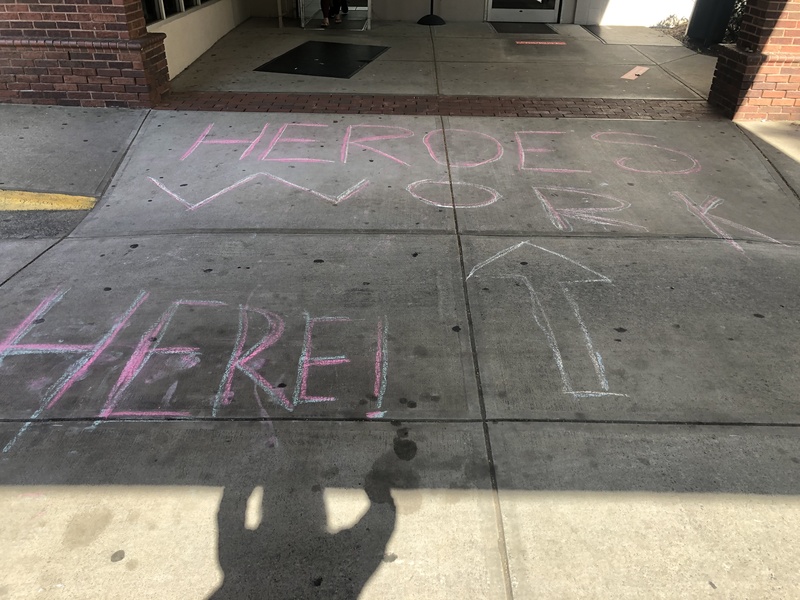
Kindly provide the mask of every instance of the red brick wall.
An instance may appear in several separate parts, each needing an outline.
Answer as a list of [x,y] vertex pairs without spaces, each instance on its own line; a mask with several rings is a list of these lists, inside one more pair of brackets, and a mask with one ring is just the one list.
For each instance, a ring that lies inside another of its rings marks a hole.
[[732,118],[746,120],[800,120],[800,0],[749,0],[736,46],[724,47],[720,55],[711,90],[709,101],[719,106]]
[[750,0],[747,5],[737,44],[740,48],[746,51],[757,52],[772,51],[777,52],[800,52],[800,0]]
[[0,4],[0,101],[20,103],[54,104],[84,106],[116,106],[137,107],[150,106],[159,101],[169,88],[167,66],[162,34],[147,34],[140,0],[16,0]]

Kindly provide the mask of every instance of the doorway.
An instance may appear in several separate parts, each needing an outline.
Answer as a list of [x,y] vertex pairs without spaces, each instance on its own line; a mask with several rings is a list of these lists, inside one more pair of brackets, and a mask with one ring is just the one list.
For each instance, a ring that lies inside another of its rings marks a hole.
[[561,0],[489,0],[488,20],[494,22],[525,22],[558,23]]
[[[353,30],[371,30],[372,0],[347,0],[347,4],[349,9],[344,25],[340,28]],[[298,0],[298,12],[300,19],[301,28],[318,28],[322,18],[322,14],[320,6],[320,0]]]

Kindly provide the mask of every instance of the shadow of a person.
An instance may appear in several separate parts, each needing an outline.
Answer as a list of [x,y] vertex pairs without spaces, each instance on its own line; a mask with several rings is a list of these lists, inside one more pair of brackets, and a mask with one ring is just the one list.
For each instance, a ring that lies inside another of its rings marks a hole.
[[249,530],[245,525],[246,505],[253,488],[225,488],[218,512],[219,563],[224,573],[224,582],[212,596],[212,600],[235,599],[295,599],[316,598],[353,600],[357,598],[364,586],[383,560],[387,544],[394,530],[396,521],[396,507],[390,492],[391,487],[413,487],[416,476],[390,452],[376,461],[363,481],[370,507],[353,527],[332,534],[327,531],[327,518],[321,486],[304,485],[303,489],[284,488],[279,481],[269,488],[264,487],[261,524]]

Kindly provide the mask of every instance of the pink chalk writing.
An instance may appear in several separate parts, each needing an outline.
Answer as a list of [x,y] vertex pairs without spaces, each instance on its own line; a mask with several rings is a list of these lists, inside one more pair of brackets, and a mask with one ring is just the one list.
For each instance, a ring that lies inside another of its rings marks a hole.
[[282,138],[289,127],[329,127],[326,125],[318,124],[296,123],[289,123],[281,126],[278,132],[272,139],[267,148],[259,155],[259,160],[264,161],[289,162],[312,163],[330,163],[335,161],[326,159],[322,159],[302,157],[292,158],[287,157],[277,158],[268,158],[278,143],[312,143],[317,142],[317,140],[306,138]]
[[[372,146],[365,145],[365,142],[372,142],[388,140],[409,138],[415,136],[414,132],[408,129],[400,127],[380,125],[352,125],[347,128],[341,148],[340,159],[343,164],[348,160],[350,146],[354,146],[374,153],[405,166],[410,166],[409,163],[387,153]],[[384,135],[369,135],[357,139],[353,139],[353,131],[360,128],[386,130],[394,130],[400,132],[395,135],[390,134]]]
[[[64,373],[46,392],[40,402],[39,408],[32,414],[31,420],[25,423],[11,441],[4,447],[3,452],[10,450],[19,438],[44,411],[53,407],[67,392],[75,382],[84,377],[92,366],[118,335],[128,324],[132,316],[149,295],[145,292],[141,292],[130,307],[119,317],[115,321],[112,327],[96,344],[83,347],[82,356],[67,369]],[[29,331],[31,326],[54,306],[63,299],[67,290],[58,290],[39,304],[37,308],[6,338],[6,343],[0,358],[13,353],[14,348],[7,343],[11,340],[18,340]],[[41,346],[40,354],[57,353],[62,353],[63,349],[59,344]],[[74,349],[79,346],[71,345]]]
[[91,367],[98,358],[114,340],[117,336],[128,324],[133,315],[148,297],[147,293],[142,291],[127,310],[118,318],[110,330],[92,348],[71,367],[67,371],[55,384],[43,401],[45,408],[50,409],[61,399],[74,382],[81,378]]
[[[453,167],[461,167],[472,168],[495,162],[501,159],[504,153],[503,145],[494,137],[480,132],[460,129],[438,129],[430,132],[424,137],[423,141],[432,159],[440,165],[449,165]],[[456,147],[455,138],[459,134],[466,134],[479,139],[473,140],[470,149],[477,149],[479,140],[489,140],[492,149],[489,153],[495,152],[493,155],[482,160],[462,161],[454,160],[452,154]],[[435,138],[441,138],[440,144],[444,150],[444,141],[447,136],[449,149],[446,153],[442,151],[443,156],[439,156],[434,148],[432,141]]]
[[0,344],[0,366],[5,357],[20,354],[42,353],[47,352],[57,353],[84,352],[92,347],[89,345],[66,345],[58,344],[20,345],[19,341],[30,332],[51,309],[62,300],[67,290],[59,289],[43,300],[39,304],[17,327],[12,330]]
[[677,150],[650,143],[645,143],[641,141],[605,139],[609,136],[621,136],[622,138],[643,139],[653,140],[658,138],[654,136],[640,134],[617,132],[600,132],[591,136],[593,140],[599,141],[611,144],[624,144],[647,147],[657,149],[675,155],[680,156],[691,162],[691,166],[677,170],[665,170],[659,169],[651,170],[632,167],[628,166],[628,162],[634,160],[629,157],[618,159],[615,162],[620,168],[638,173],[651,174],[676,175],[683,175],[696,173],[701,171],[701,166],[699,162],[687,153]]
[[345,356],[314,357],[312,335],[314,326],[318,323],[337,323],[351,321],[346,317],[312,317],[307,313],[305,313],[306,325],[303,347],[298,363],[297,378],[293,399],[293,404],[321,402],[333,402],[337,398],[330,396],[309,396],[307,391],[310,367],[333,366],[350,362]]
[[[352,359],[346,355],[318,356],[315,350],[315,338],[318,344],[319,326],[352,323],[349,317],[312,317],[304,312],[305,327],[301,355],[297,363],[297,379],[292,397],[287,397],[284,382],[274,385],[262,371],[271,361],[267,353],[284,337],[285,320],[276,313],[242,304],[238,308],[238,328],[226,364],[205,363],[204,374],[217,367],[221,369],[218,388],[210,403],[211,417],[218,417],[220,409],[233,403],[235,378],[239,373],[251,380],[260,416],[267,416],[258,393],[264,391],[272,404],[291,412],[300,404],[337,401],[334,395],[314,395],[309,392],[311,369],[350,364]],[[131,392],[136,385],[148,385],[167,376],[170,370],[192,368],[200,364],[202,353],[200,348],[190,344],[168,344],[166,335],[181,335],[176,316],[182,307],[225,308],[227,304],[221,301],[180,299],[172,302],[130,347],[130,354],[112,378],[99,376],[101,381],[108,381],[109,390],[103,394],[92,429],[109,420],[188,418],[194,413],[173,406],[179,384],[189,380],[176,378],[159,396]],[[110,347],[120,348],[120,335],[129,325],[134,315],[149,298],[147,291],[140,292],[129,307],[115,318],[110,328],[97,342],[91,344],[55,343],[24,344],[24,338],[36,327],[41,326],[47,313],[66,298],[67,290],[59,289],[46,297],[0,341],[0,359],[25,355],[61,355],[73,353],[80,355],[53,384],[55,377],[31,374],[31,381],[23,389],[38,396],[37,408],[2,451],[9,451],[30,426],[47,410],[55,407],[77,381],[86,378],[92,368],[99,369],[101,354],[114,355],[111,365],[120,357],[119,351],[111,352]],[[371,414],[383,415],[382,406],[387,391],[389,362],[389,329],[387,316],[382,316],[372,331],[376,338],[370,349],[357,356],[359,363],[370,370],[363,373],[374,398]],[[145,368],[159,356],[176,358],[162,363],[154,378],[144,377]],[[154,410],[144,410],[136,405],[141,399],[149,397],[158,402]]]
[[[279,406],[292,412],[293,406],[287,399],[283,390],[274,386],[256,371],[255,365],[250,364],[260,354],[275,344],[282,336],[285,328],[284,321],[276,314],[266,311],[245,306],[240,306],[239,313],[239,325],[236,341],[214,402],[212,416],[216,416],[220,406],[229,405],[233,398],[232,386],[235,372],[240,371],[253,381],[258,388],[266,392],[272,402]],[[248,351],[244,350],[250,326],[249,312],[264,317],[268,325],[268,331]]]
[[515,133],[515,137],[517,144],[517,149],[519,158],[518,169],[521,171],[533,171],[551,173],[591,173],[591,171],[558,167],[534,167],[526,166],[526,157],[528,153],[544,154],[549,153],[554,153],[555,149],[539,147],[525,147],[522,136],[531,135],[561,135],[566,132],[548,131],[520,131]]
[[247,158],[261,141],[265,135],[270,123],[265,124],[260,133],[254,140],[230,139],[206,139],[214,126],[213,122],[205,129],[189,149],[181,156],[180,160],[183,161],[191,155],[201,144],[224,145],[248,144],[248,146],[242,154],[239,160]]
[[[190,300],[178,300],[173,302],[156,325],[142,336],[130,359],[123,369],[116,383],[109,394],[105,405],[99,414],[103,419],[111,416],[126,390],[152,357],[159,354],[170,354],[197,357],[200,348],[174,347],[159,347],[169,325],[180,306],[225,306],[223,302],[196,301]],[[152,413],[154,417],[164,413]]]
[[[563,187],[533,187],[534,192],[545,210],[552,225],[560,231],[574,231],[571,221],[581,221],[596,225],[626,227],[647,231],[645,227],[625,221],[605,217],[604,214],[621,211],[630,207],[629,203],[608,195],[593,193],[587,190]],[[585,202],[590,200],[599,201],[606,201],[616,205],[611,207],[604,207],[572,208],[562,207],[556,208],[554,204],[555,196],[561,197],[566,196],[574,196]]]
[[[361,123],[347,126],[340,142],[335,142],[339,155],[327,158],[303,156],[275,156],[278,146],[288,144],[318,145],[322,141],[312,137],[292,136],[290,128],[314,128],[327,131],[332,126],[318,123],[283,123],[257,156],[257,160],[281,163],[334,163],[336,158],[343,164],[351,160],[351,150],[356,148],[403,166],[410,166],[409,161],[381,147],[379,143],[395,140],[414,140],[416,136],[412,129],[396,126]],[[437,164],[454,168],[474,168],[500,161],[504,155],[504,146],[497,138],[486,133],[467,129],[447,128],[432,130],[422,137],[422,141],[430,157]],[[602,143],[635,146],[659,151],[664,167],[646,168],[635,166],[633,160],[646,160],[640,153],[636,158],[626,157],[615,159],[615,164],[625,170],[645,174],[684,175],[700,172],[700,162],[686,152],[658,144],[656,136],[615,131],[593,133],[591,139]],[[514,132],[519,170],[546,173],[590,173],[590,170],[570,166],[531,164],[530,155],[554,154],[558,150],[535,142],[529,138],[541,139],[541,136],[565,136],[575,133],[571,131],[543,131],[532,130]],[[212,138],[214,123],[205,128],[179,159],[184,161],[202,146],[245,146],[238,160],[248,158],[265,139],[270,123],[266,123],[255,138]],[[688,163],[684,168],[675,168],[672,163]],[[461,153],[474,157],[460,158]]]

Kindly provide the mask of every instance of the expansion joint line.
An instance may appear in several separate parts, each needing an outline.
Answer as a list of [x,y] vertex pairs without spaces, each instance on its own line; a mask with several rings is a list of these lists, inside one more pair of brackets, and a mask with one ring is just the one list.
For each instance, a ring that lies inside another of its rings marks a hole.
[[501,560],[506,597],[510,600],[513,596],[513,590],[510,573],[509,560],[501,506],[499,496],[499,490],[487,417],[487,413],[477,352],[475,333],[467,282],[467,273],[456,205],[455,190],[453,184],[453,174],[447,140],[447,130],[445,126],[445,117],[440,116],[439,120],[442,128],[442,135],[449,182],[455,232],[458,250],[464,300],[467,319],[467,333],[469,339],[481,416],[481,421],[492,489],[493,502],[498,536],[498,548]]

